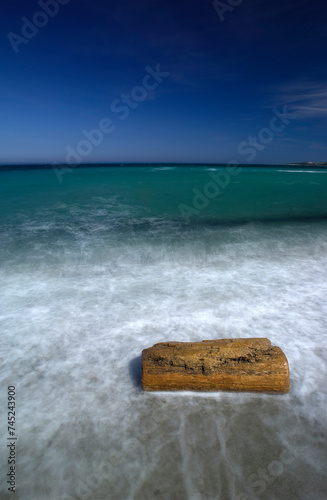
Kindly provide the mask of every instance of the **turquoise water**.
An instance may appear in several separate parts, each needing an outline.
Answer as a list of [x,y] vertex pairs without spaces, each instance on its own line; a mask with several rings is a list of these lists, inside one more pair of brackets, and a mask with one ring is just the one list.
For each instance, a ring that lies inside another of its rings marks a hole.
[[[244,221],[249,220],[273,220],[312,217],[325,217],[327,213],[326,195],[327,189],[327,169],[277,167],[238,167],[231,175],[225,167],[149,166],[130,167],[109,167],[71,168],[57,177],[53,169],[1,172],[2,181],[1,185],[2,217],[12,217],[38,213],[41,206],[44,211],[53,210],[53,216],[71,218],[68,208],[74,205],[84,209],[103,211],[96,214],[99,220],[111,220],[149,221],[153,216],[180,221],[204,222]],[[66,206],[67,210],[57,208],[60,203]]]
[[[17,498],[25,500],[147,500],[288,499],[326,499],[327,423],[326,353],[327,333],[327,173],[326,169],[247,166],[227,179],[224,167],[144,166],[75,168],[57,177],[53,169],[1,170],[0,255],[1,396],[5,402],[7,385],[17,386],[17,431],[18,489]],[[143,393],[140,387],[140,356],[142,349],[161,341],[185,341],[233,337],[266,337],[284,350],[290,365],[292,391],[288,395],[161,393]],[[0,455],[1,499],[11,498],[4,481],[9,470],[5,454]],[[6,403],[1,406],[2,449],[6,449]]]

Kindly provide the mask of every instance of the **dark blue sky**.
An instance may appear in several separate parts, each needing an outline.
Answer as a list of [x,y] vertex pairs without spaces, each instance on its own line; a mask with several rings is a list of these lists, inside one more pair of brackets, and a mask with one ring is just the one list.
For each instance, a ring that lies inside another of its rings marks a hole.
[[66,162],[73,163],[154,161],[163,162],[202,162],[279,163],[306,161],[327,161],[327,4],[320,0],[216,0],[215,6],[211,0],[111,0],[3,0],[0,23],[2,68],[1,83],[1,110],[0,163]]

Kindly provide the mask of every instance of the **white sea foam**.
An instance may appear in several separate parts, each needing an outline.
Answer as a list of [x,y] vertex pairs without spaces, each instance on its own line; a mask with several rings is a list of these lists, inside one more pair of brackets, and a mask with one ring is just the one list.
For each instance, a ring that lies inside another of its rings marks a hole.
[[290,170],[284,169],[280,170],[276,170],[276,172],[281,172],[298,173],[305,173],[303,174],[312,173],[317,173],[321,175],[322,174],[326,174],[326,171],[321,169],[315,170],[310,170],[304,169],[298,170],[292,169]]
[[[22,249],[17,245],[16,234],[11,236],[15,243],[1,267],[1,353],[0,375],[3,399],[7,385],[15,385],[17,393],[18,475],[18,498],[26,500],[65,499],[151,500],[156,499],[206,500],[235,498],[300,499],[323,499],[326,491],[326,418],[327,276],[327,228],[324,222],[247,224],[236,226],[182,228],[164,221],[148,220],[146,229],[135,225],[126,230],[122,219],[94,222],[105,215],[100,209],[97,215],[78,211],[78,222],[39,224],[24,222],[26,230]],[[143,393],[139,385],[141,350],[157,342],[169,340],[193,341],[215,338],[263,336],[283,349],[289,360],[291,375],[291,391],[289,395],[161,393]],[[1,479],[8,473],[5,455],[1,463]]]
[[174,170],[178,167],[168,166],[164,166],[162,167],[155,167],[150,170],[153,171],[161,171],[170,170]]

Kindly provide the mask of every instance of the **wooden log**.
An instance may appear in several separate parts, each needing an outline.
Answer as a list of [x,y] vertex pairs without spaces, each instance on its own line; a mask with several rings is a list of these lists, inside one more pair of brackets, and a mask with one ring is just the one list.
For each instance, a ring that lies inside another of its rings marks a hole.
[[162,342],[142,351],[142,386],[145,391],[178,391],[182,390],[197,391],[218,391],[222,390],[237,391],[251,391],[284,393],[289,392],[290,386],[288,361],[280,347],[272,346],[270,340],[263,338],[243,338],[237,339],[205,340],[201,342]]

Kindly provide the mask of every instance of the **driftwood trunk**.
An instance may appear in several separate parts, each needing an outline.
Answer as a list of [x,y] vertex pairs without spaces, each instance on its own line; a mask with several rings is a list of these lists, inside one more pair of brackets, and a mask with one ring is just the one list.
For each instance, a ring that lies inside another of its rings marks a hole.
[[218,391],[222,390],[272,392],[284,393],[289,392],[290,386],[288,361],[280,347],[272,346],[270,341],[265,338],[249,338],[245,339],[235,339],[205,340],[201,342],[165,342],[156,344],[152,347],[142,350],[142,386],[145,391],[178,391],[182,390],[199,391]]

